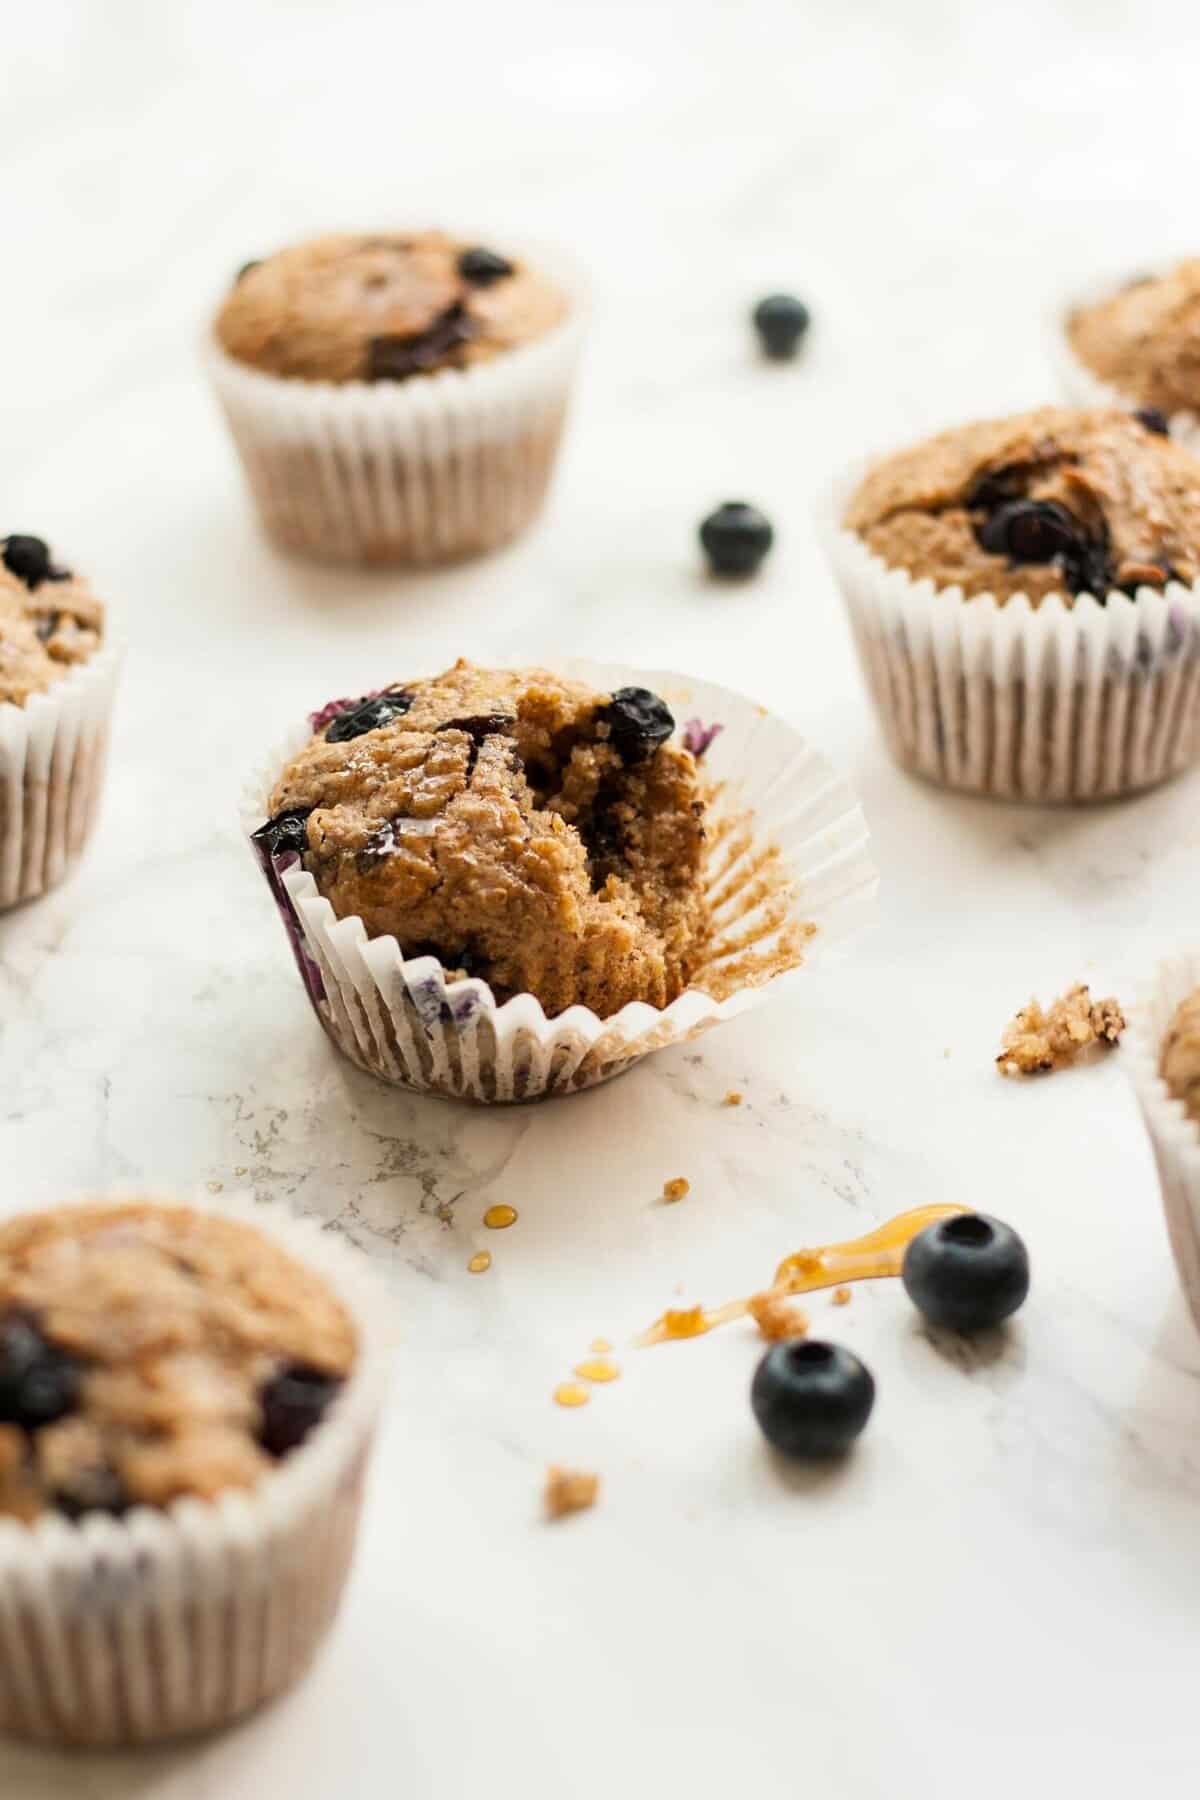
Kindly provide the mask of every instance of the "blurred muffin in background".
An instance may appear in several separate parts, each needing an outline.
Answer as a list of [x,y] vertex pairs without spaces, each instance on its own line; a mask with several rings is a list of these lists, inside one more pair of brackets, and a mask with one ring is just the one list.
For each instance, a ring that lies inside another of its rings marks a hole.
[[1058,350],[1066,395],[1080,405],[1116,405],[1139,411],[1194,450],[1200,450],[1200,258],[1192,258],[1161,274],[1140,274],[1067,309],[1061,323]]

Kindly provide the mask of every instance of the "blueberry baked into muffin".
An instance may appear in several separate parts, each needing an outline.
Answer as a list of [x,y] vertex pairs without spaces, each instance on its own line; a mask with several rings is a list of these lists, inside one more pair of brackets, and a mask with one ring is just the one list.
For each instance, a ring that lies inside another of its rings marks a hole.
[[207,362],[265,527],[278,544],[326,560],[400,565],[437,563],[495,548],[520,533],[539,511],[554,464],[583,323],[578,282],[548,273],[511,250],[428,231],[419,233],[333,234],[280,251],[242,268],[215,318]]
[[335,382],[397,382],[490,360],[538,338],[564,319],[567,297],[549,278],[515,258],[435,232],[415,234],[332,234],[245,265],[217,317],[216,336],[229,355],[257,370],[289,379]]
[[521,992],[535,995],[549,1017],[578,1002],[606,1018],[634,999],[662,1008],[683,991],[702,960],[709,935],[702,878],[705,800],[696,759],[671,740],[675,721],[661,697],[636,686],[602,694],[542,670],[493,671],[461,661],[437,677],[396,684],[358,700],[337,702],[313,717],[313,739],[283,768],[270,795],[270,819],[255,836],[266,863],[297,854],[339,918],[360,917],[369,937],[394,936],[406,958],[433,955],[451,977],[480,976],[501,1002]]
[[119,1516],[134,1506],[162,1507],[187,1495],[209,1501],[228,1489],[251,1490],[318,1425],[354,1365],[355,1326],[331,1290],[284,1250],[242,1221],[140,1200],[82,1205],[18,1217],[0,1224],[0,1514],[31,1522],[49,1510],[73,1519],[95,1511]]
[[1186,260],[1166,274],[1134,278],[1116,292],[1096,302],[1075,308],[1065,323],[1068,346],[1083,367],[1134,406],[1157,411],[1165,421],[1180,413],[1200,414],[1200,257]]
[[1170,581],[1190,585],[1200,576],[1200,461],[1163,435],[1159,421],[1115,410],[1046,409],[951,430],[879,463],[863,478],[845,509],[844,522],[884,564],[969,597],[989,593],[1002,603],[1021,593],[1036,604],[1052,593],[1072,599],[1087,592],[1103,602],[1114,589],[1131,596],[1144,587],[1163,589]]

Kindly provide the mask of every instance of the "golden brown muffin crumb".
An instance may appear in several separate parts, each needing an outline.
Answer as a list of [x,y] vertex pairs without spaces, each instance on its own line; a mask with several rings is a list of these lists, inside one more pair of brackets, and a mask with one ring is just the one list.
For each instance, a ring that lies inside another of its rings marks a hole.
[[547,1517],[554,1520],[576,1512],[591,1508],[597,1500],[600,1483],[599,1475],[553,1466],[547,1472],[544,1493],[544,1504]]
[[834,1290],[832,1297],[832,1305],[839,1307],[844,1307],[852,1301],[852,1290],[847,1286],[840,1286]]
[[[579,1002],[606,1018],[634,999],[662,1008],[680,994],[703,963],[709,924],[703,881],[705,800],[692,754],[666,740],[674,724],[662,701],[638,688],[606,695],[540,670],[492,671],[461,662],[437,677],[397,685],[373,700],[335,704],[316,716],[317,734],[285,767],[270,798],[271,815],[303,819],[306,866],[339,917],[361,916],[369,936],[394,935],[407,958],[434,955],[451,977],[478,976],[502,1002],[521,991],[534,994],[551,1017]],[[634,713],[650,704],[655,737],[639,736]]]
[[69,1207],[16,1217],[0,1225],[0,1369],[4,1372],[11,1424],[0,1428],[0,1509],[22,1518],[53,1507],[73,1517],[92,1509],[120,1513],[133,1504],[163,1505],[184,1494],[210,1499],[225,1488],[250,1488],[314,1426],[354,1362],[356,1331],[327,1285],[261,1233],[240,1221],[144,1200]]
[[1176,1010],[1163,1043],[1160,1061],[1160,1072],[1173,1098],[1183,1103],[1189,1118],[1200,1125],[1200,988],[1186,998]]
[[1200,575],[1200,460],[1124,411],[1046,407],[1032,413],[955,428],[880,462],[865,476],[848,504],[843,521],[884,563],[945,588],[958,586],[965,596],[993,594],[1000,603],[1023,593],[1035,604],[1055,592],[1071,600],[1083,591],[1103,596],[1115,587],[1132,594],[1139,586],[1164,587],[1170,579],[1192,584]]
[[1116,1045],[1127,1023],[1117,1001],[1111,997],[1093,1002],[1087,984],[1076,984],[1044,1010],[1035,999],[1017,1013],[1004,1031],[1001,1051],[996,1060],[1002,1074],[1011,1075],[1049,1072],[1072,1062],[1095,1045]]
[[802,1338],[807,1334],[810,1322],[807,1314],[791,1300],[770,1289],[750,1297],[746,1305],[763,1338],[771,1342]]
[[684,1198],[690,1191],[690,1183],[686,1178],[677,1177],[665,1181],[662,1192],[662,1200],[667,1203],[676,1203]]
[[0,564],[0,702],[24,706],[32,695],[46,692],[74,666],[89,659],[99,647],[103,636],[103,608],[83,579],[55,571],[54,578],[38,580],[32,587]]
[[1186,260],[1166,275],[1136,279],[1103,301],[1077,309],[1068,322],[1068,335],[1076,354],[1087,367],[1141,407],[1157,409],[1168,416],[1179,411],[1200,411],[1200,258]]
[[332,234],[279,252],[247,267],[224,302],[215,324],[219,343],[236,360],[276,376],[312,381],[395,381],[483,362],[544,335],[566,316],[567,299],[555,284],[524,264],[501,257],[506,272],[481,279],[464,273],[472,247],[437,231],[412,234]]
[[733,1107],[740,1106],[743,1102],[743,1096],[741,1092],[736,1090],[729,1090],[723,1098],[722,1105],[728,1107]]

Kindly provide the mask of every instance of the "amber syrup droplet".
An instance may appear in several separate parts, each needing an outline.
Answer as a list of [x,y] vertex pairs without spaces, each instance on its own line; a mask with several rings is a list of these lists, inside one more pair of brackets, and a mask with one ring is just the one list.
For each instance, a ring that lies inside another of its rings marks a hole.
[[607,1358],[597,1357],[583,1361],[575,1367],[574,1374],[583,1380],[594,1383],[604,1383],[617,1379],[620,1374],[619,1366]]
[[490,1268],[492,1260],[491,1253],[487,1251],[481,1251],[472,1256],[467,1266],[469,1272],[476,1274],[484,1272]]
[[590,1400],[590,1393],[587,1387],[573,1382],[563,1382],[553,1391],[553,1398],[558,1405],[571,1408],[582,1406]]
[[509,1227],[517,1221],[518,1215],[517,1210],[509,1204],[498,1203],[488,1208],[483,1217],[483,1225],[489,1229],[504,1229]]
[[612,1350],[612,1344],[607,1338],[601,1337],[596,1337],[591,1342],[589,1348],[592,1353],[604,1355]]

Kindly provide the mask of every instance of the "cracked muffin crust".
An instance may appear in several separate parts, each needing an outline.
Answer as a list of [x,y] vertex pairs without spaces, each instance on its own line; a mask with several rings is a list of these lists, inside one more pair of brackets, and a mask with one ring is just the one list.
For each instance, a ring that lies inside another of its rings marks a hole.
[[313,717],[314,737],[284,768],[270,796],[271,819],[256,835],[269,854],[295,849],[339,917],[360,916],[369,936],[394,935],[407,958],[432,953],[452,976],[480,976],[501,1001],[521,992],[534,993],[550,1017],[579,1002],[606,1018],[633,999],[664,1007],[682,991],[703,960],[709,921],[703,888],[704,796],[692,753],[669,742],[675,723],[661,699],[639,687],[603,694],[538,669],[494,672],[461,661],[440,676],[396,686],[357,701],[336,702]]
[[1137,404],[1169,415],[1183,411],[1200,412],[1200,257],[1187,260],[1165,275],[1133,279],[1117,293],[1093,305],[1079,307],[1067,321],[1067,337],[1076,356],[1091,371]]
[[218,314],[215,333],[224,350],[239,362],[279,377],[336,383],[396,381],[482,362],[543,336],[566,316],[567,298],[549,278],[518,262],[435,231],[416,234],[331,234],[279,252],[244,268]]
[[324,1282],[250,1225],[187,1208],[136,1200],[87,1204],[20,1216],[0,1223],[0,1513],[29,1521],[52,1509],[73,1518],[92,1510],[120,1514],[135,1505],[165,1506],[182,1495],[210,1499],[227,1488],[252,1489],[281,1457],[297,1447],[318,1422],[356,1361],[356,1332],[345,1310]]
[[971,596],[992,593],[1000,603],[1021,593],[1035,604],[1054,592],[1071,599],[1086,591],[1102,601],[1114,587],[1132,595],[1142,586],[1162,589],[1170,580],[1190,584],[1200,577],[1200,461],[1136,415],[1112,409],[1082,410],[1048,407],[1030,413],[950,430],[881,462],[865,476],[847,506],[843,520],[885,564]]
[[84,580],[56,564],[44,540],[26,535],[13,535],[0,541],[0,702],[24,706],[32,695],[45,692],[75,665],[89,659],[100,647],[104,629],[103,607]]
[[1172,1097],[1183,1103],[1187,1116],[1200,1127],[1200,988],[1181,1002],[1174,1015],[1163,1043],[1160,1061],[1160,1072]]

